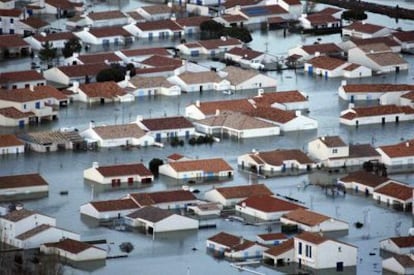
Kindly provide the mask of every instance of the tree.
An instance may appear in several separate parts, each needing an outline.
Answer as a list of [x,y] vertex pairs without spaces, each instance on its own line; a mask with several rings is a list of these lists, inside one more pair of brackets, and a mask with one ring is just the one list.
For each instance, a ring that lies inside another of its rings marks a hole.
[[48,66],[51,65],[51,61],[57,57],[57,48],[54,48],[52,43],[51,43],[48,41],[46,41],[46,42],[42,44],[42,48],[39,52],[39,58],[47,64]]
[[217,22],[213,20],[209,20],[205,21],[200,24],[201,35],[201,39],[215,39],[220,37],[223,31],[224,27],[224,25]]
[[105,69],[99,72],[96,77],[97,82],[113,81],[118,82],[124,80],[127,70],[131,71],[129,72],[132,77],[135,73],[135,69],[132,64],[128,67],[129,63],[127,66],[122,66],[119,64],[111,64],[110,68]]
[[246,43],[248,43],[252,41],[252,38],[250,33],[249,30],[243,27],[242,28],[238,27],[233,27],[229,28],[225,28],[223,31],[222,36],[229,36],[238,39],[243,42]]
[[62,53],[65,58],[72,56],[75,52],[79,53],[81,51],[82,47],[82,46],[79,39],[77,38],[71,38],[71,39],[67,41],[64,45],[64,48],[62,49]]
[[154,177],[158,177],[159,175],[159,166],[160,166],[164,163],[162,159],[157,158],[153,158],[149,163],[149,168],[152,173],[153,173]]
[[347,20],[363,20],[367,19],[368,16],[367,15],[363,10],[351,9],[353,10],[348,10],[343,12],[341,16],[342,19]]

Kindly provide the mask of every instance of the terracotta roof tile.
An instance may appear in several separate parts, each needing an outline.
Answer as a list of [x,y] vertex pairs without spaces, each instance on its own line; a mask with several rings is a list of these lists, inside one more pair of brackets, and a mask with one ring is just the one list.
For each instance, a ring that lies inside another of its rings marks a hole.
[[302,232],[294,237],[296,240],[296,238],[307,242],[312,243],[317,245],[322,243],[328,240],[328,239],[322,236],[321,234],[317,233],[306,232]]
[[0,108],[0,115],[5,117],[14,119],[27,118],[35,115],[34,114],[33,112],[22,112],[17,109],[14,107],[7,107],[5,108]]
[[387,155],[391,158],[403,157],[414,156],[414,140],[410,140],[396,144],[391,145],[381,146],[378,148],[381,150]]
[[59,32],[55,33],[50,33],[46,35],[41,34],[37,34],[32,37],[42,43],[46,42],[47,41],[51,42],[55,41],[64,40],[69,40],[77,37],[71,32]]
[[277,108],[269,107],[264,107],[260,106],[255,109],[254,110],[247,113],[248,114],[255,117],[259,117],[264,119],[269,120],[280,123],[286,123],[296,118],[297,116],[295,112],[294,111],[290,111],[282,110]]
[[336,136],[325,136],[317,138],[328,147],[330,148],[337,147],[342,147],[347,146],[345,142],[340,138],[342,137]]
[[20,209],[22,210],[17,210],[10,212],[0,218],[13,222],[17,222],[33,215],[37,214],[38,213],[27,209]]
[[366,157],[378,157],[381,155],[375,150],[374,146],[373,148],[370,144],[350,144],[349,147],[349,158]]
[[199,120],[195,123],[213,127],[223,127],[231,129],[239,130],[252,129],[267,128],[271,128],[276,127],[276,125],[241,113],[229,111],[225,111],[215,116],[208,117],[204,119]]
[[272,190],[268,189],[266,185],[262,184],[255,184],[251,185],[241,185],[237,186],[223,187],[215,188],[223,197],[227,199],[242,198],[246,198],[252,196],[269,195],[273,195]]
[[388,53],[381,53],[367,54],[366,56],[373,61],[381,66],[399,65],[403,64],[407,64],[407,61],[398,54],[396,53],[390,52],[386,52]]
[[413,268],[414,266],[414,260],[408,255],[393,255],[393,258],[400,264],[405,268]]
[[[4,176],[0,177],[0,189],[15,188],[27,187],[38,186],[48,186],[48,183],[38,174],[26,174],[22,175]],[[0,138],[1,140],[1,135]]]
[[49,98],[55,98],[55,94],[63,97],[67,97],[62,94],[55,88],[51,86],[35,86],[33,91],[29,88],[25,88],[9,90],[0,90],[0,100],[10,101],[17,102],[23,102],[34,101]]
[[187,71],[177,76],[182,80],[182,81],[188,84],[207,83],[218,83],[222,81],[223,80],[217,73],[212,71],[192,72]]
[[261,211],[269,213],[272,212],[278,212],[289,211],[294,210],[300,208],[304,208],[303,206],[296,204],[283,200],[277,198],[269,195],[265,195],[261,196],[251,196],[244,200],[238,203],[239,206],[247,205],[245,206],[248,207]]
[[26,240],[34,236],[51,228],[52,226],[48,224],[42,224],[38,226],[19,235],[14,238],[21,240]]
[[320,68],[328,70],[333,70],[337,68],[346,64],[347,62],[344,60],[327,56],[317,56],[307,61],[307,63],[311,64],[314,66],[312,67]]
[[145,131],[140,128],[135,124],[120,124],[122,125],[118,125],[98,126],[93,128],[94,130],[97,134],[99,136],[103,139],[113,139],[120,138],[133,137],[138,138],[143,137],[146,133]]
[[207,16],[188,16],[190,17],[177,18],[176,21],[179,25],[183,27],[196,26],[200,26],[200,24],[211,19],[211,17]]
[[111,27],[91,28],[89,31],[89,33],[96,37],[97,37],[103,38],[102,37],[119,36],[128,37],[133,36],[133,35],[121,27],[113,26]]
[[46,3],[54,7],[58,7],[62,9],[67,10],[74,9],[75,7],[75,3],[73,3],[67,0],[45,0],[45,4]]
[[128,57],[141,56],[151,55],[166,56],[170,56],[170,54],[167,49],[163,48],[141,48],[139,49],[133,49],[121,50],[121,51],[124,55]]
[[128,218],[135,219],[139,219],[148,221],[153,222],[155,223],[160,221],[173,215],[173,213],[172,212],[168,210],[150,206],[146,206],[139,209],[128,215],[127,216]]
[[166,66],[181,66],[182,64],[182,60],[169,57],[165,56],[156,55],[152,55],[152,56],[140,62],[142,64],[155,67]]
[[396,244],[397,246],[401,248],[414,247],[414,236],[401,236],[399,237],[392,237],[388,240],[390,240]]
[[225,232],[221,232],[207,239],[212,242],[213,242],[229,247],[231,247],[240,243],[241,238],[237,236]]
[[93,20],[107,20],[123,18],[127,18],[125,14],[118,10],[109,10],[111,11],[92,12],[88,13],[87,16],[88,17]]
[[158,14],[171,13],[172,11],[172,9],[167,5],[149,5],[145,6],[141,6],[141,9],[145,10],[148,14],[152,14],[153,15]]
[[81,242],[73,239],[66,238],[58,242],[52,243],[45,243],[44,245],[47,247],[52,247],[60,249],[69,252],[73,254],[78,254],[88,249],[92,248],[102,250],[102,249],[92,245],[85,242]]
[[130,80],[130,81],[135,87],[140,88],[146,88],[163,87],[167,88],[175,85],[171,83],[164,78],[166,77],[160,77],[156,76],[150,77],[152,76],[143,77],[139,75],[134,75]]
[[345,182],[356,182],[367,186],[374,187],[374,188],[388,181],[390,179],[389,178],[376,175],[372,173],[361,170],[362,171],[359,171],[353,172],[344,177],[340,178],[340,181]]
[[290,239],[276,246],[272,246],[272,247],[264,252],[273,256],[278,256],[286,252],[294,249],[294,240],[292,239]]
[[238,56],[241,56],[243,59],[250,60],[254,59],[264,54],[264,53],[257,51],[252,50],[247,48],[238,47],[234,47],[225,53],[234,55]]
[[258,105],[270,106],[275,103],[285,103],[302,102],[306,102],[309,100],[302,93],[297,90],[292,90],[290,91],[281,91],[268,93],[264,93],[260,96],[256,96],[252,98],[256,103]]
[[40,80],[45,80],[43,76],[38,72],[35,70],[24,70],[26,71],[22,71],[4,72],[0,73],[0,84],[12,83],[19,82],[26,82]]
[[167,155],[167,159],[175,160],[176,161],[180,159],[184,158],[184,156],[180,154],[176,153],[174,153],[172,154],[168,156]]
[[233,168],[224,160],[220,158],[214,158],[212,159],[187,160],[176,162],[169,163],[172,169],[178,172],[195,171],[202,171],[206,173],[215,173],[227,171],[233,171]]
[[234,100],[227,100],[215,101],[201,102],[200,105],[199,109],[206,115],[211,115],[216,113],[216,110],[225,111],[230,111],[247,112],[252,111],[254,110],[254,106],[246,99],[236,99]]
[[17,8],[13,9],[0,9],[0,16],[3,17],[18,17],[23,14],[23,11],[19,9],[15,9]]
[[146,176],[152,176],[152,175],[151,171],[146,168],[142,163],[135,163],[133,164],[125,164],[106,166],[100,166],[96,169],[102,176],[106,177],[121,176],[136,175],[140,175],[141,177]]
[[167,20],[150,21],[137,23],[136,25],[141,31],[161,30],[165,29],[173,31],[182,31],[182,27],[177,24],[178,23],[170,19],[165,19]]
[[248,19],[244,16],[240,14],[225,14],[221,15],[221,18],[229,23],[231,23],[243,21],[247,21]]
[[26,19],[19,21],[23,24],[33,28],[34,29],[39,29],[43,27],[46,27],[49,23],[39,18],[32,16]]
[[413,193],[413,188],[410,186],[394,182],[390,182],[385,185],[375,190],[376,193],[382,194],[388,196],[405,201],[412,199]]
[[395,37],[399,40],[403,42],[413,42],[414,40],[414,31],[408,31],[402,32],[402,31],[400,32],[396,32],[392,34]]
[[320,44],[304,45],[303,44],[302,49],[310,55],[314,55],[317,51],[318,52],[321,54],[330,54],[341,53],[342,51],[343,50],[334,43],[322,43]]
[[340,20],[341,19],[336,18],[329,14],[323,13],[316,13],[312,14],[309,14],[306,18],[311,24],[312,25],[317,25],[330,23],[335,22],[339,22]]
[[119,199],[115,200],[97,201],[90,202],[91,205],[99,212],[115,211],[120,210],[138,209],[140,207],[131,199]]
[[88,97],[99,97],[112,98],[125,95],[126,93],[116,82],[112,81],[108,81],[104,82],[97,82],[95,83],[81,84],[78,89],[85,93]]
[[148,130],[153,131],[168,130],[177,129],[194,128],[193,124],[186,118],[181,116],[176,116],[178,117],[164,117],[162,118],[144,119],[140,122],[145,125],[148,129]]
[[256,70],[250,69],[245,69],[233,66],[227,66],[221,71],[228,73],[226,77],[227,80],[233,85],[237,85],[249,80],[250,79],[258,75],[260,75]]
[[304,209],[299,209],[288,212],[281,217],[306,225],[311,226],[315,226],[324,222],[331,219],[330,217],[323,215],[319,213]]
[[143,206],[156,204],[172,202],[189,201],[195,200],[197,199],[192,192],[184,190],[173,190],[169,191],[163,191],[147,193],[133,193],[129,194],[131,198],[133,198],[139,205]]
[[71,78],[74,77],[85,77],[86,75],[90,76],[97,75],[101,70],[108,69],[109,67],[110,66],[104,63],[98,63],[96,64],[77,65],[67,66],[61,66],[56,68],[66,75]]
[[352,38],[350,39],[354,44],[358,46],[375,44],[382,43],[389,47],[392,47],[399,46],[398,42],[397,42],[390,36],[386,37],[377,37],[361,39],[359,38]]
[[0,43],[0,47],[5,48],[24,47],[30,47],[30,46],[21,36],[17,35],[1,35]]
[[351,63],[351,64],[344,68],[343,69],[343,70],[348,71],[352,71],[360,67],[361,67],[361,65],[353,63]]
[[202,40],[198,42],[201,46],[209,50],[212,49],[216,49],[221,47],[232,46],[237,46],[241,47],[243,44],[240,40],[233,38],[229,38],[225,37],[225,38],[218,39]]
[[260,237],[262,240],[267,241],[283,239],[288,239],[288,236],[286,234],[282,233],[269,233],[265,234],[260,234],[256,236]]
[[351,24],[347,26],[344,27],[344,29],[350,30],[357,31],[362,33],[373,34],[387,27],[382,26],[363,22],[356,21]]
[[[350,110],[346,113],[341,116],[341,118],[353,120],[352,119],[359,117],[379,116],[380,115],[403,114],[410,114],[414,113],[414,109],[408,106],[403,106],[405,107],[394,105],[380,105],[376,106],[360,107],[355,107]],[[345,115],[348,114],[351,113],[351,115]]]
[[81,55],[77,58],[84,64],[89,64],[106,62],[106,61],[111,63],[118,62],[122,61],[122,59],[112,52],[108,52],[104,53],[100,53],[84,55]]
[[314,162],[306,155],[306,154],[301,151],[297,149],[293,149],[289,150],[285,149],[278,149],[276,150],[263,152],[253,153],[250,155],[254,155],[260,159],[265,163],[276,166],[282,165],[284,161],[291,160],[295,160],[302,164],[310,164]]

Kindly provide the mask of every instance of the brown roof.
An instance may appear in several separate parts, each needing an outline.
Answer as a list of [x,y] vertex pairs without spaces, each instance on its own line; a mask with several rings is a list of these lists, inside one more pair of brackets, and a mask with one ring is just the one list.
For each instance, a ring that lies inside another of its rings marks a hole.
[[348,71],[352,71],[360,67],[361,67],[361,65],[353,63],[351,63],[351,64],[347,66],[344,68],[342,69]]
[[73,3],[67,0],[45,0],[45,4],[46,3],[54,7],[58,7],[65,10],[65,9],[67,10],[74,9],[75,7],[75,3]]
[[102,37],[119,36],[128,37],[133,35],[121,27],[113,26],[111,27],[91,28],[89,31],[89,33],[96,37]]
[[152,67],[167,66],[181,66],[182,64],[182,60],[169,57],[165,56],[156,55],[152,55],[152,56],[140,62],[141,63],[145,65],[154,66]]
[[19,82],[26,82],[40,80],[45,80],[44,77],[40,73],[35,70],[24,70],[26,71],[22,71],[4,72],[0,73],[0,83],[3,84]]
[[182,80],[182,81],[188,84],[207,83],[218,83],[222,81],[223,80],[216,72],[212,71],[192,72],[187,71],[177,76]]
[[174,21],[170,19],[165,19],[167,20],[150,21],[146,22],[140,22],[135,25],[139,28],[139,29],[143,31],[160,30],[167,29],[173,31],[182,31],[182,27],[180,26]]
[[283,215],[282,217],[296,222],[310,226],[315,226],[322,223],[332,218],[329,217],[306,209],[298,209],[289,212]]
[[136,87],[140,88],[144,88],[165,87],[171,87],[175,85],[166,80],[166,78],[161,76],[149,76],[145,77],[138,75],[134,75],[130,80],[131,84],[132,84]]
[[317,245],[322,243],[328,240],[328,239],[322,236],[321,234],[317,233],[306,232],[302,232],[294,237],[295,238],[300,239],[304,241],[312,243]]
[[413,268],[414,266],[414,260],[409,256],[411,255],[393,255],[392,258],[393,258],[400,264],[404,267],[407,268]]
[[129,194],[131,198],[133,198],[139,205],[143,206],[162,203],[172,202],[189,201],[196,200],[196,198],[192,192],[184,190],[173,190],[169,191],[163,191],[147,193],[133,193]]
[[125,95],[126,93],[116,82],[112,81],[108,81],[104,82],[98,82],[94,83],[82,84],[78,88],[83,92],[89,97],[99,97],[112,98]]
[[273,128],[278,126],[273,124],[241,113],[229,111],[224,111],[217,115],[205,118],[206,119],[197,120],[196,124],[200,124],[207,125],[213,127],[223,127],[231,129],[240,130],[248,129],[269,128]]
[[149,5],[145,6],[141,6],[141,8],[147,12],[149,14],[154,14],[171,13],[172,11],[172,9],[167,5]]
[[340,21],[340,19],[336,18],[330,14],[324,13],[313,13],[315,14],[310,14],[305,18],[313,25],[317,25],[330,23]]
[[166,159],[177,160],[184,158],[184,156],[180,154],[176,153],[174,153],[172,154],[166,157],[168,158]]
[[294,242],[293,238],[292,238],[276,246],[273,246],[264,252],[266,253],[274,256],[278,256],[290,250],[293,250],[294,248]]
[[260,56],[264,54],[264,53],[257,51],[252,50],[247,48],[237,47],[235,47],[226,52],[226,53],[235,55],[240,56],[244,59],[249,60],[251,60]]
[[381,115],[400,114],[412,114],[414,113],[414,109],[408,106],[386,105],[378,105],[378,106],[356,107],[353,108],[347,112],[340,116],[342,118],[350,120],[360,117],[377,116]]
[[414,236],[402,236],[398,237],[392,237],[388,239],[395,243],[398,247],[402,248],[413,247],[414,245]]
[[393,84],[386,83],[382,84],[349,84],[342,86],[345,92],[348,93],[370,93],[379,92],[379,93],[399,91],[407,91],[414,90],[414,85],[406,84]]
[[121,50],[121,52],[126,56],[130,56],[128,57],[135,56],[140,56],[153,55],[164,56],[168,56],[171,54],[164,48],[142,48],[138,49],[133,49]]
[[394,182],[390,182],[385,185],[375,190],[376,193],[378,193],[398,199],[405,201],[412,199],[413,193],[413,188],[410,186]]
[[399,40],[403,42],[410,42],[414,41],[414,31],[399,31],[401,32],[396,32],[392,34],[395,37]]
[[254,77],[260,75],[257,71],[252,69],[248,69],[232,66],[226,66],[222,71],[228,73],[226,77],[226,78],[231,84],[236,85],[240,84],[246,81],[248,81]]
[[26,209],[23,208],[23,209],[10,212],[0,218],[13,222],[17,222],[21,220],[31,216],[37,214],[36,212]]
[[46,35],[41,34],[37,34],[32,37],[40,42],[52,41],[65,40],[69,40],[77,37],[71,32],[59,32],[55,33],[50,33]]
[[135,124],[120,124],[122,125],[118,125],[98,126],[93,128],[93,129],[97,134],[99,136],[103,139],[113,139],[120,138],[133,137],[138,138],[142,137],[147,133]]
[[330,148],[335,147],[342,147],[347,146],[343,140],[338,136],[325,136],[317,138],[328,147]]
[[[11,134],[8,134],[4,135],[0,135],[0,147],[4,147],[19,146],[24,145],[24,143],[19,140],[15,135]],[[0,113],[1,115],[1,111]]]
[[[0,189],[13,188],[29,187],[36,186],[48,186],[48,183],[38,174],[24,174],[26,175],[22,175],[4,176],[0,177]],[[0,138],[1,140],[1,135]]]
[[104,53],[100,53],[84,55],[81,55],[77,58],[84,64],[99,63],[106,62],[115,63],[113,62],[118,62],[122,61],[122,59],[112,52],[108,52]]
[[33,236],[34,236],[46,230],[47,230],[52,227],[51,225],[47,224],[41,224],[41,225],[36,227],[21,234],[15,237],[17,239],[22,240],[26,240]]
[[261,105],[270,106],[275,103],[286,103],[299,102],[308,101],[308,100],[302,93],[297,90],[293,90],[289,91],[280,91],[276,92],[264,93],[262,95],[253,97],[252,99],[256,102],[257,105]]
[[260,237],[262,240],[266,241],[282,239],[288,239],[288,236],[283,233],[269,233],[265,234],[260,234],[256,236]]
[[29,88],[25,88],[9,90],[0,90],[0,100],[19,102],[23,103],[24,102],[34,101],[42,99],[50,98],[54,97],[48,91],[55,90],[57,89],[51,86],[36,86],[32,88],[35,90],[33,91]]
[[327,56],[318,56],[313,58],[306,62],[312,64],[314,67],[329,70],[333,70],[337,68],[346,64],[347,62],[344,60]]
[[210,241],[229,247],[233,247],[235,245],[239,244],[241,240],[241,238],[237,236],[225,232],[221,232],[207,239]]
[[216,49],[221,47],[232,46],[237,46],[241,47],[243,44],[240,40],[233,38],[230,37],[230,38],[225,37],[225,38],[218,39],[202,40],[198,42],[201,46],[207,49]]
[[367,54],[366,56],[370,59],[376,63],[381,66],[385,66],[396,65],[405,64],[408,62],[403,58],[399,55],[399,54],[391,52],[387,52],[385,53],[379,53]]
[[302,164],[306,164],[313,163],[313,162],[305,153],[300,150],[296,149],[286,150],[288,149],[279,149],[271,151],[254,153],[250,155],[254,155],[260,159],[265,163],[269,164],[270,165],[278,166],[282,165],[284,161],[291,160],[295,160]]
[[323,43],[321,44],[303,45],[301,48],[306,52],[311,55],[316,54],[314,53],[319,52],[321,54],[335,53],[339,53],[343,50],[334,43]]
[[121,210],[136,209],[140,207],[131,199],[118,199],[116,200],[96,201],[90,202],[91,205],[99,212],[103,212]]
[[146,206],[139,209],[128,215],[126,216],[133,219],[139,219],[146,220],[152,222],[158,222],[164,219],[173,215],[173,213],[168,210],[150,206]]
[[387,155],[391,158],[403,157],[414,156],[414,140],[407,140],[409,141],[402,142],[397,144],[381,146],[378,148],[381,150]]
[[296,111],[288,111],[276,108],[260,106],[250,112],[246,113],[248,114],[255,117],[259,117],[264,119],[273,121],[279,123],[286,123],[296,118],[297,116],[295,112]]
[[350,144],[349,147],[349,158],[366,157],[379,157],[380,155],[375,149],[374,147],[369,144]]
[[140,123],[144,124],[147,129],[151,131],[155,131],[166,130],[192,128],[194,127],[192,123],[186,118],[181,116],[176,116],[178,117],[164,117],[162,118],[144,119]]
[[382,26],[363,22],[356,21],[351,24],[347,26],[344,27],[344,29],[356,31],[369,34],[373,34],[387,27]]
[[183,27],[194,26],[200,26],[200,24],[211,19],[211,17],[207,16],[188,16],[190,17],[177,18],[176,21],[179,25]]
[[401,98],[405,98],[410,100],[413,101],[414,99],[414,90],[409,92],[408,92],[401,96]]
[[220,17],[229,23],[244,21],[248,20],[247,19],[247,18],[240,14],[224,14]]
[[260,211],[269,213],[270,212],[276,212],[289,211],[294,210],[299,208],[303,208],[303,206],[279,199],[269,195],[264,195],[260,196],[251,196],[237,204],[240,206],[246,205],[248,207],[256,209]]
[[140,163],[135,163],[137,164],[124,164],[108,166],[101,166],[96,169],[101,175],[105,177],[122,176],[133,175],[148,176],[152,176],[152,175],[151,171],[147,169],[144,165]]
[[86,75],[91,76],[97,75],[100,71],[110,68],[108,67],[110,66],[104,63],[99,63],[95,64],[76,65],[68,66],[61,66],[56,68],[66,75],[71,78],[74,77],[85,77]]
[[52,247],[60,249],[69,252],[73,254],[77,254],[91,248],[98,249],[102,250],[103,249],[94,246],[85,242],[81,242],[73,239],[66,238],[58,242],[52,243],[45,243],[44,245],[47,247]]
[[186,160],[177,162],[173,162],[168,164],[174,170],[178,172],[198,171],[200,170],[206,173],[216,173],[226,171],[233,171],[233,168],[224,160],[220,158],[215,158],[211,159],[188,160]]
[[18,17],[23,14],[23,11],[19,9],[15,9],[17,8],[13,9],[0,9],[0,16],[3,17]]
[[216,110],[225,111],[234,111],[245,112],[252,111],[254,110],[254,106],[246,99],[236,99],[234,100],[210,101],[208,102],[201,102],[200,105],[199,110],[206,115],[211,115],[216,113]]
[[388,46],[388,47],[392,47],[399,46],[398,42],[397,42],[389,36],[387,37],[377,37],[361,39],[359,38],[352,38],[350,39],[354,44],[358,46],[365,45],[373,44],[382,43]]
[[39,18],[32,16],[20,21],[21,23],[31,27],[35,29],[38,29],[47,26],[49,23]]
[[5,108],[0,108],[0,115],[1,115],[5,117],[15,119],[26,118],[34,115],[34,113],[30,112],[22,112],[17,109],[14,107],[7,107]]
[[244,6],[252,6],[256,5],[262,1],[259,0],[228,0],[223,3],[225,4],[223,4],[226,9],[237,6],[237,5]]
[[122,18],[126,18],[126,15],[120,11],[118,10],[113,10],[109,11],[93,12],[88,13],[87,16],[88,17],[93,20],[108,20]]
[[30,47],[30,45],[20,36],[15,34],[13,35],[1,35],[0,44],[0,48],[5,48],[24,47]]
[[345,182],[356,182],[367,186],[374,187],[374,188],[388,181],[390,179],[389,178],[376,175],[372,173],[361,170],[362,171],[359,171],[353,172],[344,177],[340,178],[340,181]]
[[242,199],[252,196],[267,195],[273,195],[272,190],[268,189],[266,185],[262,184],[255,184],[251,185],[242,185],[238,186],[222,187],[216,188],[217,192],[219,192],[224,198],[229,199],[239,198]]

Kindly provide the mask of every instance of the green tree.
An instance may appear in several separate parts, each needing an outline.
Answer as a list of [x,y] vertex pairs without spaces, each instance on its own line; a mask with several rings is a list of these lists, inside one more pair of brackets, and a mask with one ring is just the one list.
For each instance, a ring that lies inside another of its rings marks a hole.
[[96,77],[97,82],[114,81],[118,82],[124,80],[126,74],[127,68],[118,64],[111,64],[110,68],[105,69],[99,72]]
[[248,43],[252,41],[252,38],[249,30],[243,27],[244,28],[236,27],[232,27],[228,28],[225,28],[222,33],[222,36],[227,36],[235,38],[245,43]]
[[209,20],[202,22],[200,25],[201,35],[201,39],[213,39],[218,38],[221,36],[224,29],[224,25],[217,22],[213,20]]
[[77,38],[71,38],[71,39],[67,41],[64,45],[64,48],[62,49],[62,53],[65,58],[72,56],[75,52],[79,53],[81,51],[82,47],[82,46],[79,39]]
[[367,15],[363,10],[352,9],[350,10],[345,11],[341,14],[341,18],[345,20],[363,20],[367,19],[368,16]]
[[155,176],[153,177],[158,177],[159,175],[159,166],[163,165],[163,160],[158,158],[153,158],[149,163],[149,169],[152,173]]
[[50,66],[52,61],[57,57],[57,48],[54,48],[52,43],[51,43],[48,41],[46,41],[46,42],[42,44],[42,48],[39,52],[39,58],[49,66]]

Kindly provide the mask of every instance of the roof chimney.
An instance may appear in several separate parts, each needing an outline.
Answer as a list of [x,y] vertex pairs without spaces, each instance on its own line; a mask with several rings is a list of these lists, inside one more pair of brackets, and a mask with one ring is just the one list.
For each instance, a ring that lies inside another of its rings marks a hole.
[[264,93],[264,89],[258,89],[258,96],[261,97],[262,97],[262,96]]
[[341,86],[346,86],[347,85],[347,81],[346,80],[342,80],[341,82]]
[[92,129],[95,127],[95,121],[93,120],[91,120],[89,124],[89,128]]
[[317,50],[314,54],[315,57],[319,57],[320,56],[320,52],[318,51]]
[[92,164],[92,168],[96,169],[99,168],[99,163],[97,162],[93,162]]
[[198,107],[200,107],[200,101],[198,100],[197,99],[195,105]]
[[35,85],[31,84],[29,86],[30,91],[33,92],[35,91],[34,86]]
[[143,116],[141,115],[137,115],[136,120],[138,122],[143,120]]
[[240,236],[240,244],[243,244],[244,243],[244,239],[243,236]]
[[216,116],[220,115],[220,110],[218,109],[217,108],[215,114]]
[[409,148],[410,144],[407,140],[406,145],[407,148],[408,146]]

